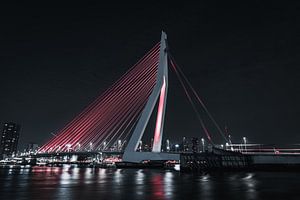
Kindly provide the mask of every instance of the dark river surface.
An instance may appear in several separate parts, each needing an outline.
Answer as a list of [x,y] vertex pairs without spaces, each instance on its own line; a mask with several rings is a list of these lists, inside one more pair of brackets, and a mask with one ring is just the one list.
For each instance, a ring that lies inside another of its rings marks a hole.
[[22,168],[0,168],[0,200],[15,199],[62,199],[66,200],[71,199],[81,199],[85,200],[94,199],[109,199],[113,200],[124,199],[142,199],[140,200],[151,199],[155,200],[164,199],[234,199],[240,200],[257,199],[276,199],[280,200],[291,199],[300,200],[300,173],[292,172],[259,172],[249,173],[243,172],[229,173],[191,174],[174,171],[151,169],[125,169],[75,168],[68,166],[62,167],[44,167]]

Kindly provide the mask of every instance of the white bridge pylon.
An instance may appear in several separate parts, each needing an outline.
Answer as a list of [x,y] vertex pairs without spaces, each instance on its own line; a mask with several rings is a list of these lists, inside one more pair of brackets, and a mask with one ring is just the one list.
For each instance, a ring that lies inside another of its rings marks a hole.
[[[161,152],[161,148],[163,132],[164,119],[165,115],[166,105],[168,86],[168,61],[167,40],[167,36],[165,32],[162,32],[161,37],[158,70],[156,79],[156,83],[151,94],[139,119],[131,137],[125,150],[123,156],[123,161],[128,162],[134,162],[138,163],[144,160],[179,160],[179,154],[163,153]],[[137,152],[138,145],[143,135],[151,115],[156,104],[159,99],[157,116],[152,152]]]

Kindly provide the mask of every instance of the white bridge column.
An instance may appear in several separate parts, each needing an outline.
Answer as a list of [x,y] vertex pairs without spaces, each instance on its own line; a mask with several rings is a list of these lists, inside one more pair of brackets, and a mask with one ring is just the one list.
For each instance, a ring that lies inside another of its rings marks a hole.
[[[161,146],[163,133],[163,129],[165,113],[167,96],[168,82],[168,62],[167,41],[167,36],[163,31],[161,36],[159,60],[157,77],[156,79],[156,83],[150,96],[147,102],[139,120],[124,152],[123,157],[123,161],[132,162],[140,162],[143,160],[178,160],[180,155],[173,154],[161,153]],[[152,152],[136,152],[140,141],[143,135],[151,115],[158,99],[160,97],[159,101],[154,140]]]

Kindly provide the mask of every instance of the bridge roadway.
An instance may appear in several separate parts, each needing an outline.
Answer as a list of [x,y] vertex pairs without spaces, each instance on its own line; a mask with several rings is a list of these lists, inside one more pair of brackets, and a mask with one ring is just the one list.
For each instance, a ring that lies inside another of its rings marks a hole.
[[[87,156],[103,155],[108,155],[106,156],[113,155],[123,155],[124,152],[122,151],[84,151],[78,152],[75,151],[71,152],[60,152],[42,153],[32,154],[29,156],[33,158],[54,157],[55,156],[71,156],[75,155],[80,156]],[[24,158],[29,157],[28,155],[27,155],[24,155],[19,157]]]

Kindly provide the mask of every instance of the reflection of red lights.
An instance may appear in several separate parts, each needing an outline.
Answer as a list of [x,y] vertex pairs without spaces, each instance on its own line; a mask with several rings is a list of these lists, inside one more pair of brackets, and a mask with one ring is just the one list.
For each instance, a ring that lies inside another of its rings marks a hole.
[[156,176],[152,177],[151,183],[152,183],[153,192],[154,198],[152,199],[163,199],[164,197],[164,189],[163,185],[162,176],[160,175],[154,175]]
[[169,160],[165,162],[167,163],[165,164],[177,164],[179,162],[175,160]]

